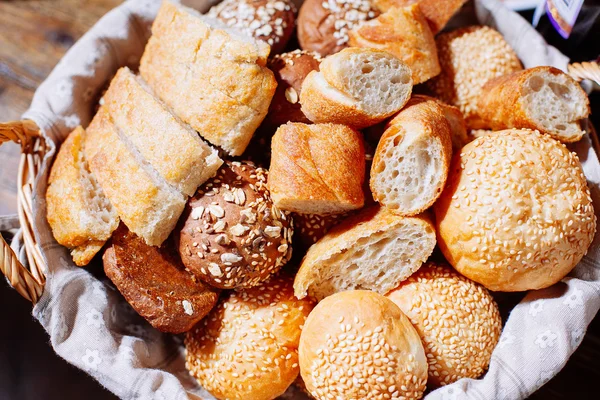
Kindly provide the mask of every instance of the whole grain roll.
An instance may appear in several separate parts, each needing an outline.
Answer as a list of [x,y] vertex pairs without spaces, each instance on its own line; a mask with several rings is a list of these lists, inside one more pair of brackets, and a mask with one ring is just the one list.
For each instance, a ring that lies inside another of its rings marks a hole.
[[216,176],[202,185],[188,203],[181,218],[178,236],[178,248],[185,266],[203,281],[213,286],[226,289],[253,287],[266,280],[280,269],[291,257],[292,222],[290,214],[278,209],[272,202],[267,187],[267,171],[248,163],[228,162],[218,171]]
[[514,129],[489,133],[466,145],[452,160],[446,188],[434,206],[439,245],[446,258],[460,273],[494,291],[520,291],[545,288],[559,281],[570,272],[586,253],[596,231],[596,219],[588,186],[577,156],[558,141],[534,131]]
[[292,278],[286,275],[280,275],[259,286],[248,290],[231,292],[220,300],[219,304],[204,320],[188,333],[185,341],[186,347],[186,367],[202,386],[218,399],[263,400],[271,400],[282,394],[295,380],[299,374],[298,347],[302,327],[313,306],[310,301],[296,299],[293,295]]
[[439,62],[441,67],[441,73],[427,82],[427,86],[434,96],[439,98],[447,103],[458,107],[463,114],[468,128],[473,129],[485,128],[485,124],[481,120],[477,113],[478,101],[482,89],[485,83],[493,78],[521,70],[522,66],[514,51],[504,39],[500,33],[487,26],[471,26],[440,34],[436,39]]
[[381,295],[368,291],[359,290],[342,292],[328,297],[319,303],[310,314],[304,325],[300,340],[299,355],[301,375],[307,389],[315,399],[420,399],[425,389],[427,377],[427,362],[420,338],[408,319],[393,302]]
[[502,323],[498,307],[489,292],[483,287],[464,277],[447,265],[428,263],[386,296],[401,308],[416,329],[423,343],[429,366],[428,386],[436,387],[449,384],[465,377],[477,379],[488,369],[492,353],[498,343],[502,327]]
[[348,46],[349,31],[363,23],[378,16],[379,12],[373,6],[371,0],[306,0],[300,9],[297,22],[298,30],[298,39],[302,49],[316,52],[324,56],[336,53]]

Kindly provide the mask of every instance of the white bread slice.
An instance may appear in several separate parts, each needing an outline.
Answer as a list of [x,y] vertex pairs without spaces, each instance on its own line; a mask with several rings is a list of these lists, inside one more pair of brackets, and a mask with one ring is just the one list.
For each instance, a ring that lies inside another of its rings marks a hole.
[[419,214],[431,206],[440,195],[445,184],[452,155],[452,146],[450,125],[445,116],[444,111],[436,101],[425,96],[414,96],[403,110],[398,113],[388,124],[378,144],[371,169],[370,184],[374,199],[395,213],[406,216]]
[[300,99],[302,110],[309,119],[316,123],[337,123],[360,129],[373,125],[384,120],[402,108],[408,100],[412,91],[411,70],[395,56],[384,51],[358,48],[348,48],[324,59],[320,67],[320,72],[314,71],[307,76],[303,83]]
[[295,278],[294,287],[295,296],[300,299],[308,296],[320,300],[334,293],[349,290],[365,289],[384,294],[391,290],[417,270],[431,254],[436,244],[436,234],[432,223],[427,216],[409,217],[402,217],[392,213],[384,207],[373,207],[364,210],[340,223],[309,249]]
[[478,102],[480,114],[486,124],[494,130],[500,130],[510,128],[527,128],[545,133],[560,141],[567,143],[579,141],[585,132],[581,129],[580,121],[588,117],[590,111],[588,98],[586,94],[577,82],[567,74],[553,67],[542,66],[528,69],[494,79],[485,84]]
[[130,143],[169,184],[187,196],[192,196],[199,186],[214,175],[223,162],[218,156],[217,151],[201,140],[198,134],[172,114],[154,95],[141,78],[136,76],[125,66],[118,71],[104,96],[104,106],[119,129],[124,134],[123,141]]
[[85,152],[91,170],[121,219],[130,230],[142,238],[149,245],[158,246],[167,238],[175,226],[186,202],[186,198],[178,191],[169,185],[135,149],[130,148],[119,138],[125,136],[114,123],[105,107],[101,107],[87,129],[85,144]]
[[76,265],[81,266],[86,266],[110,237],[112,233],[118,226],[119,220],[117,213],[103,193],[94,176],[90,173],[83,149],[83,144],[85,133],[82,127],[77,127],[67,138],[63,143],[58,153],[51,170],[46,194],[47,210],[47,218],[54,236],[58,243],[71,249],[71,254]]

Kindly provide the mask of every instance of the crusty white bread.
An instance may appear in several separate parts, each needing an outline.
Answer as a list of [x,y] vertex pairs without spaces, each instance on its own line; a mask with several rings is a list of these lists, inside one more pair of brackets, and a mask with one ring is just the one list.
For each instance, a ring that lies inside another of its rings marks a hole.
[[136,149],[127,146],[120,138],[124,135],[115,124],[105,107],[101,107],[87,129],[84,149],[91,171],[96,177],[100,185],[121,219],[130,230],[142,238],[149,245],[160,245],[170,234],[183,210],[186,200],[185,196],[168,184],[162,176],[146,161]]
[[452,155],[452,146],[450,125],[445,117],[443,108],[432,98],[416,95],[407,104],[388,124],[378,144],[371,169],[370,186],[375,200],[399,215],[415,215],[424,211],[432,205],[442,192],[448,175],[448,170]]
[[527,128],[545,133],[560,141],[568,143],[580,140],[585,133],[581,128],[580,121],[588,117],[590,111],[589,100],[586,94],[577,82],[567,74],[553,67],[541,66],[517,72],[494,79],[484,85],[479,101],[479,114],[486,124],[494,130],[499,130],[509,128]]
[[459,150],[470,141],[465,120],[462,113],[459,108],[448,104],[438,99],[424,95],[420,95],[421,98],[426,98],[435,101],[442,109],[445,117],[449,124],[451,133],[452,145],[453,152],[461,151]]
[[411,69],[391,53],[379,50],[356,48],[348,48],[324,59],[320,66],[320,72],[312,71],[304,80],[300,97],[303,112],[313,123],[333,123],[344,124],[356,129],[364,128],[382,121],[401,109],[408,100],[412,91]]
[[117,72],[104,96],[104,106],[119,129],[118,132],[124,134],[119,138],[129,146],[135,148],[140,154],[170,185],[187,196],[193,195],[199,186],[214,175],[223,162],[218,156],[217,151],[202,141],[196,132],[184,124],[156,99],[150,89],[140,78],[136,76],[125,66]]
[[337,124],[317,124],[289,123],[280,127],[272,138],[272,152],[268,184],[271,196],[275,205],[281,209],[300,213],[324,215],[341,213],[363,207],[364,201],[363,185],[365,173],[365,151],[362,134],[346,126]]
[[77,127],[62,144],[51,169],[46,195],[47,213],[47,218],[53,234],[57,242],[71,250],[71,254],[76,265],[81,266],[86,266],[110,237],[113,231],[118,227],[119,219],[115,210],[110,203],[99,186],[94,176],[89,171],[87,161],[83,152],[83,144],[85,132],[82,127]]
[[432,223],[427,216],[403,217],[395,214],[383,207],[370,207],[345,220],[333,228],[320,240],[309,249],[295,278],[294,287],[296,297],[301,298],[308,296],[320,300],[334,293],[348,290],[365,289],[384,294],[391,290],[418,269],[432,253],[436,243],[436,234]]
[[372,0],[374,6],[382,11],[386,11],[392,7],[403,7],[417,3],[422,12],[425,16],[433,33],[435,34],[442,30],[450,19],[461,7],[468,0],[383,0]]
[[412,73],[413,84],[418,84],[424,82],[440,73],[440,68],[434,36],[425,18],[418,5],[414,4],[407,7],[393,7],[374,19],[361,24],[349,32],[349,45],[366,48],[372,48],[387,51],[399,58],[411,69]]
[[244,36],[207,17],[181,5],[164,1],[152,27],[152,34],[140,63],[140,74],[159,97],[185,122],[200,133],[209,142],[222,148],[231,155],[241,155],[246,148],[254,132],[266,115],[276,87],[274,75],[266,66],[270,48],[265,42]]

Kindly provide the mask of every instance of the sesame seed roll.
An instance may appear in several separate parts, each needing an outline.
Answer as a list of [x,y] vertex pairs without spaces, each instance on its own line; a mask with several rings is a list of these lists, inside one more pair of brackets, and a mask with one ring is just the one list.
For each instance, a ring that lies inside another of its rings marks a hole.
[[477,103],[483,86],[490,79],[517,71],[522,70],[521,63],[513,50],[504,39],[500,33],[486,26],[471,26],[440,34],[436,39],[436,42],[441,73],[426,83],[432,94],[447,103],[458,107],[463,114],[468,128],[474,129],[485,128],[477,114]]
[[420,269],[397,288],[385,295],[391,300],[407,315],[422,339],[429,367],[428,386],[435,387],[449,384],[465,377],[478,379],[488,368],[492,353],[499,339],[502,327],[502,323],[497,305],[488,291],[483,287],[464,277],[447,265],[429,263]]
[[466,145],[453,159],[446,188],[434,206],[438,233],[438,243],[446,258],[460,273],[494,291],[521,291],[545,288],[559,281],[570,272],[586,253],[595,233],[596,221],[589,189],[577,156],[559,142],[536,131],[511,129],[487,134]]
[[417,399],[421,397],[425,389],[427,377],[427,362],[420,338],[408,319],[394,303],[383,296],[373,292],[360,290],[341,292],[330,296],[321,301],[310,314],[304,326],[300,340],[299,354],[301,375],[308,391],[316,400],[333,399],[357,400],[362,399]]
[[203,184],[188,202],[180,221],[180,231],[177,237],[179,252],[186,268],[203,281],[213,286],[225,289],[238,288],[246,288],[258,285],[275,273],[291,258],[292,220],[289,213],[279,210],[272,202],[267,186],[267,171],[249,163],[233,162],[226,162],[212,179]]
[[310,301],[296,299],[293,294],[292,278],[282,273],[260,286],[245,290],[231,292],[224,296],[207,317],[187,334],[185,341],[186,349],[186,367],[202,386],[218,399],[265,400],[273,399],[280,395],[295,381],[299,372],[298,347],[301,330],[313,306]]

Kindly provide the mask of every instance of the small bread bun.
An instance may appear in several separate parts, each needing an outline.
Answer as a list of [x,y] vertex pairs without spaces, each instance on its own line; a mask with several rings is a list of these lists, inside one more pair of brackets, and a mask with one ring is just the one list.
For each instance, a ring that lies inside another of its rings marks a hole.
[[434,206],[440,247],[446,258],[460,273],[494,291],[520,291],[545,288],[559,281],[570,272],[586,253],[596,231],[596,219],[588,185],[577,156],[558,141],[534,131],[513,129],[487,134],[466,145],[453,159],[446,188]]
[[317,53],[308,51],[294,50],[294,51],[277,55],[270,60],[268,65],[274,74],[278,85],[266,118],[263,124],[275,129],[280,126],[288,122],[296,122],[311,123],[301,110],[301,106],[299,101],[303,81],[310,71],[318,71],[321,60],[321,56]]
[[379,12],[373,6],[371,0],[305,0],[300,10],[297,23],[298,27],[298,39],[302,49],[316,52],[324,56],[336,53],[347,47],[349,38],[349,31],[363,23],[378,16]]
[[280,275],[257,287],[242,291],[233,291],[224,296],[213,311],[199,324],[188,333],[185,340],[186,350],[186,367],[202,386],[218,399],[271,400],[284,393],[299,375],[298,347],[302,327],[314,305],[309,301],[296,299],[293,295],[292,278],[286,275]]
[[266,42],[271,46],[271,54],[276,54],[283,51],[293,32],[295,27],[295,23],[296,7],[291,0],[225,0],[210,9],[208,15],[219,20],[228,26],[237,29],[243,33]]
[[381,295],[368,291],[359,290],[337,293],[321,301],[310,314],[304,326],[300,340],[299,354],[301,375],[308,391],[316,400],[337,399],[420,399],[425,389],[427,378],[427,362],[422,344],[417,332],[408,319],[393,302]]
[[473,129],[486,128],[485,124],[477,114],[478,100],[484,84],[491,79],[517,71],[522,70],[521,64],[515,53],[499,32],[487,26],[471,26],[440,34],[436,39],[438,55],[441,68],[441,73],[426,83],[432,94],[447,103],[458,107],[463,114],[468,128]]
[[278,209],[272,202],[267,187],[267,171],[248,163],[228,162],[217,172],[215,177],[200,187],[194,196],[189,200],[181,219],[178,240],[178,246],[183,262],[187,268],[205,282],[213,286],[226,289],[253,287],[264,281],[279,270],[291,257],[292,222],[290,214]]
[[447,265],[428,263],[397,288],[385,296],[391,300],[404,312],[418,332],[424,346],[429,366],[428,386],[435,387],[449,384],[465,377],[477,379],[488,369],[492,353],[499,340],[502,324],[498,307],[489,292],[483,287],[464,277]]

